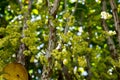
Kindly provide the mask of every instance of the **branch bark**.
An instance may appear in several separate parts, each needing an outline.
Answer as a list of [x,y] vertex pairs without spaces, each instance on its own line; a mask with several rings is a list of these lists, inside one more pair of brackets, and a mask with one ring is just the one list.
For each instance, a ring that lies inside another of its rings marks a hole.
[[[114,41],[113,41],[112,37],[108,37],[107,39],[107,43],[109,47],[109,49],[111,53],[112,58],[117,60],[118,58],[117,51],[115,47]],[[106,20],[104,19],[102,19],[102,26],[104,30],[108,32],[109,31],[108,27],[106,23]],[[102,11],[106,11],[107,9],[106,4],[106,0],[102,0]]]
[[[117,7],[115,1],[116,0],[109,0],[112,10],[114,20],[115,26],[115,27],[117,34],[119,46],[120,48],[120,22],[119,17],[117,11]],[[119,74],[120,72],[120,68],[116,66],[115,67],[117,75],[117,78],[120,79],[120,74]],[[115,56],[118,62],[119,58],[118,60],[119,57],[118,54]]]
[[[78,0],[77,0],[75,4],[75,8],[73,12],[72,11],[71,16],[73,16],[75,12],[78,5]],[[65,30],[64,29],[64,34],[67,34],[69,26],[67,25],[69,24],[66,23]],[[65,12],[67,12],[67,0],[64,0],[65,6],[64,4],[65,8]],[[66,20],[66,22],[67,22],[69,21],[69,16]]]
[[54,17],[55,17],[58,9],[59,8],[60,0],[54,0],[54,4],[51,10],[50,9],[50,14]]
[[120,22],[117,11],[117,7],[115,1],[116,0],[109,0],[112,10],[114,20],[116,32],[117,32],[118,40],[119,46],[120,48]]
[[89,53],[87,56],[86,54],[86,59],[87,65],[86,69],[88,73],[87,80],[91,80],[92,74],[91,70],[91,66],[90,61],[91,61]]
[[48,51],[46,51],[46,55],[45,55],[48,61],[48,65],[44,65],[43,68],[42,77],[41,75],[41,80],[50,80],[50,78],[52,74],[52,66],[51,63],[52,65],[52,60],[51,53],[54,48],[55,50],[57,40],[56,42],[56,29],[54,24],[53,21],[56,17],[57,11],[59,7],[60,1],[61,0],[54,0],[53,7],[51,8],[50,2],[51,1],[47,0],[49,13],[51,18],[48,19],[49,35],[48,49]]
[[[24,19],[23,20],[23,25],[22,30],[21,39],[20,40],[24,38],[25,38],[24,29],[25,31],[28,27],[26,21],[28,20],[28,16],[30,12],[31,8],[32,0],[29,0],[28,8],[27,12],[24,12],[23,15]],[[22,64],[25,65],[25,55],[23,53],[26,48],[26,45],[25,44],[21,42],[17,55],[17,62]],[[18,0],[17,0],[20,6],[21,11],[23,8],[23,4]]]

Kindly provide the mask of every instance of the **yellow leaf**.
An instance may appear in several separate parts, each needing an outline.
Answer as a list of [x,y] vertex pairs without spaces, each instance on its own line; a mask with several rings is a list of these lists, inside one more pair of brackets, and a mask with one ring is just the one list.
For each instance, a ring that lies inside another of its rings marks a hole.
[[37,15],[38,14],[38,10],[37,9],[33,9],[32,12],[32,13]]
[[30,60],[30,62],[34,62],[34,56],[32,56]]
[[25,68],[22,64],[14,62],[12,63],[11,63],[7,65],[3,68],[3,72],[6,73],[2,75],[4,79],[11,80],[28,80],[28,74]]
[[67,11],[63,16],[64,19],[68,18],[70,15],[69,11],[68,13]]

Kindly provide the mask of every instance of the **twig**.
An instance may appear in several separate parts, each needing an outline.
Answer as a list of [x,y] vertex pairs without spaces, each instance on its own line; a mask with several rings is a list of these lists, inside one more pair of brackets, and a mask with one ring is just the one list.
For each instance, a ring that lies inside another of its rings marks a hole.
[[[78,0],[77,0],[75,4],[75,8],[73,12],[72,11],[71,16],[73,16],[77,8],[78,4]],[[64,29],[64,34],[67,34],[69,26],[67,25],[69,24],[66,23],[65,30]],[[67,12],[67,0],[65,0],[65,12]],[[66,20],[67,23],[69,20],[71,18],[68,17]]]
[[23,5],[22,4],[20,1],[21,0],[16,0],[20,6],[20,10],[22,10]]

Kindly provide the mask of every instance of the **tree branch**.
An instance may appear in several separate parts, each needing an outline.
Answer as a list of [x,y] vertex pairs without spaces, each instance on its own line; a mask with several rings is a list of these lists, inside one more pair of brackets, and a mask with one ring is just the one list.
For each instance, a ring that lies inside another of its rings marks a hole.
[[[75,12],[78,5],[78,0],[77,0],[75,4],[75,9],[74,10],[71,14],[71,16],[73,16]],[[64,29],[64,34],[67,34],[68,30],[68,26],[69,28],[68,24],[66,23],[65,30]],[[67,12],[67,0],[64,1],[65,3],[64,7],[65,5],[65,12]],[[67,23],[68,22],[69,20],[69,16],[66,20]]]
[[42,76],[41,79],[44,80],[50,80],[50,76],[51,77],[50,75],[52,74],[52,63],[53,65],[51,54],[52,50],[55,49],[56,45],[56,41],[57,43],[56,38],[56,28],[53,22],[53,20],[56,18],[56,14],[59,7],[60,1],[61,0],[54,0],[54,3],[52,9],[50,3],[50,2],[51,1],[47,0],[49,13],[51,15],[49,16],[54,18],[49,18],[48,17],[48,21],[49,33],[49,38],[48,47],[48,51],[46,51],[46,55],[45,55],[48,61],[48,65],[44,65],[43,68]]
[[[24,29],[25,31],[28,27],[26,21],[27,23],[29,13],[30,13],[31,8],[31,4],[32,4],[31,0],[29,0],[28,9],[26,13],[25,11],[23,15],[24,17],[22,30],[21,39],[25,38]],[[22,64],[25,65],[25,55],[23,53],[26,48],[26,45],[25,44],[21,42],[21,44],[18,51],[17,56],[17,62]],[[20,3],[19,4],[22,11],[23,5],[19,0],[18,0],[16,0]]]
[[115,1],[116,0],[109,0],[111,6],[114,19],[115,27],[117,33],[119,46],[120,48],[120,22],[117,11],[117,7]]
[[[117,7],[115,1],[116,0],[109,0],[111,6],[114,19],[115,27],[117,34],[119,46],[120,48],[120,22],[117,11]],[[113,57],[113,59],[119,61],[119,57],[117,53],[117,51],[115,51],[115,45],[112,46],[111,44],[111,50],[114,50],[111,52],[114,52]],[[116,70],[115,70],[117,74],[117,79],[119,80],[120,78],[120,73],[119,75],[120,71],[120,67],[116,66],[115,67]],[[115,57],[115,58],[114,59],[114,57]]]
[[23,6],[22,3],[19,1],[21,0],[16,0],[18,3],[20,7],[20,9],[21,11]]
[[56,13],[58,9],[60,2],[60,0],[54,0],[54,3],[52,9],[51,8],[50,13],[52,16],[56,16]]
[[[113,59],[117,59],[117,53],[114,42],[112,38],[113,37],[108,37],[107,39],[107,43],[109,47],[109,49],[111,53],[111,55]],[[106,23],[106,20],[104,19],[102,19],[102,25],[104,30],[108,32],[109,31],[108,27]],[[104,0],[102,0],[102,11],[106,11],[107,7],[106,9],[106,1]]]
[[87,80],[91,80],[92,75],[91,68],[90,59],[91,61],[90,56],[89,54],[87,55],[86,56],[87,67],[88,77],[87,75]]

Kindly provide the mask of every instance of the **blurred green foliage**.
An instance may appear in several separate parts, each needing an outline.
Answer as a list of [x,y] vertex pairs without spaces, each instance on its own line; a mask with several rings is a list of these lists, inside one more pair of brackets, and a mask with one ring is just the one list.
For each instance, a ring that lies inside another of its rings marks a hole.
[[[14,62],[16,60],[16,56],[15,56],[18,51],[21,42],[25,44],[27,48],[23,53],[24,55],[28,57],[28,62],[27,60],[28,68],[27,66],[28,71],[32,77],[32,80],[40,80],[44,65],[48,65],[48,61],[45,56],[48,47],[49,37],[49,17],[52,21],[56,30],[57,45],[55,49],[51,51],[52,61],[52,70],[53,72],[51,76],[51,79],[56,80],[58,79],[60,70],[61,72],[64,64],[67,68],[68,72],[73,80],[82,80],[86,79],[87,80],[88,74],[89,76],[88,69],[89,69],[92,74],[91,79],[92,80],[117,80],[118,74],[120,74],[116,71],[115,67],[116,67],[120,68],[120,60],[116,61],[111,57],[111,53],[107,44],[107,38],[109,37],[113,37],[117,51],[119,52],[119,47],[118,47],[116,34],[109,34],[109,32],[103,30],[103,28],[101,24],[101,0],[97,0],[99,1],[97,2],[94,0],[79,0],[77,3],[77,0],[75,2],[71,2],[71,0],[66,0],[68,4],[65,4],[64,0],[61,0],[59,9],[58,10],[56,17],[57,18],[53,20],[52,18],[49,13],[46,1],[44,0],[34,0],[32,6],[30,14],[28,17],[27,24],[28,28],[26,30],[22,31],[23,26],[24,24],[23,20],[25,16],[23,14],[26,10],[27,1],[26,3],[25,0],[21,0],[24,6],[23,10],[20,10],[20,6],[16,1],[12,0],[11,1],[7,0],[1,0],[0,3],[0,72],[4,66],[10,62]],[[106,22],[108,26],[111,31],[115,31],[114,26],[114,22],[113,17],[108,19],[107,18]],[[111,9],[110,4],[107,4],[107,12],[111,14]],[[119,3],[120,3],[118,0],[116,0],[116,4],[118,5],[118,14],[120,14],[120,7]],[[64,32],[66,28],[67,26],[69,31],[65,34]],[[22,33],[24,33],[25,37],[21,39]],[[51,3],[55,0],[50,0],[50,4]],[[63,77],[66,75],[62,73]],[[62,79],[66,80],[65,77]],[[87,67],[90,66],[90,69]],[[56,48],[58,47],[59,49]]]

